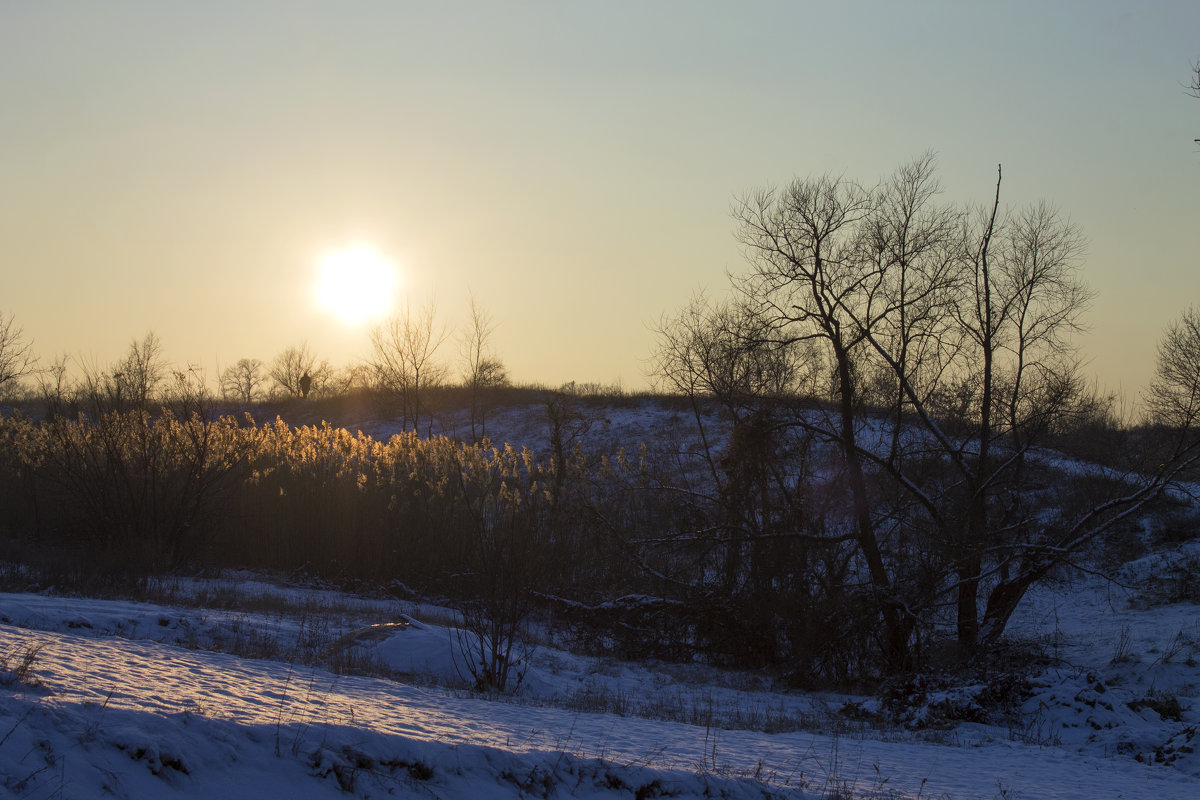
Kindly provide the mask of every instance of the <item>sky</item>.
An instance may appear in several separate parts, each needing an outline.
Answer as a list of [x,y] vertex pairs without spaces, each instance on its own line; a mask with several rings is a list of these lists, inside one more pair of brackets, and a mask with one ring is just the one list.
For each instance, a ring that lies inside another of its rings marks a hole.
[[[555,385],[570,380],[644,387],[655,322],[702,289],[719,296],[745,264],[729,214],[734,197],[754,189],[829,172],[871,183],[929,149],[936,153],[947,200],[986,203],[1003,163],[1003,200],[1016,207],[1046,199],[1078,225],[1090,243],[1082,277],[1097,294],[1078,345],[1099,388],[1135,399],[1152,374],[1156,343],[1164,327],[1200,298],[1196,219],[1200,204],[1200,102],[1184,91],[1200,53],[1200,3],[1190,0],[1141,2],[605,2],[116,2],[5,2],[0,7],[0,310],[12,315],[44,360],[63,354],[94,364],[112,363],[149,330],[159,335],[167,358],[215,374],[241,357],[269,360],[300,342],[337,367],[370,357],[369,321],[349,322],[313,299],[321,261],[328,253],[367,247],[397,270],[396,307],[433,305],[449,331],[462,330],[471,296],[495,321],[492,343],[515,381]],[[454,364],[453,337],[441,353]]]

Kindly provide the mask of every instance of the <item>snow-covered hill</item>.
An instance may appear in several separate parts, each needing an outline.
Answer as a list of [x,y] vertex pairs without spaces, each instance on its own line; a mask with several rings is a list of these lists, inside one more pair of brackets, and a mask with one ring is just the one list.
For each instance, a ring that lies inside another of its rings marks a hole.
[[[1078,570],[1030,593],[1009,626],[1010,638],[1045,655],[1025,685],[1011,687],[1007,709],[994,703],[995,687],[958,677],[928,678],[893,689],[893,698],[785,691],[762,675],[725,672],[694,664],[626,663],[574,654],[546,631],[534,631],[520,686],[510,697],[473,693],[452,611],[384,596],[363,597],[232,572],[217,580],[179,579],[153,586],[156,602],[66,597],[52,591],[0,594],[0,798],[286,797],[581,798],[725,797],[730,798],[1153,798],[1159,800],[1200,797],[1200,546],[1194,540],[1155,548],[1122,568],[1118,582]],[[694,451],[701,446],[687,411],[649,400],[636,403],[588,403],[579,433],[591,454],[634,450],[642,443]],[[547,454],[550,428],[541,407],[497,408],[487,423],[491,438]],[[389,419],[337,420],[380,439],[398,431]],[[437,420],[437,430],[452,434],[468,426],[464,416]]]

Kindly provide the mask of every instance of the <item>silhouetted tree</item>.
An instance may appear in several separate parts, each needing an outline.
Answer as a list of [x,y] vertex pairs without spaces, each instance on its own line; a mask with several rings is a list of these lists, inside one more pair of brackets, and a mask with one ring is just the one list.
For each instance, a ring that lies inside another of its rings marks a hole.
[[318,395],[325,393],[326,388],[333,377],[333,369],[325,359],[318,362],[316,355],[311,352],[306,341],[297,346],[289,347],[276,356],[268,372],[274,383],[276,393],[295,398],[306,397],[308,393],[302,385],[305,374],[309,376],[309,391]]
[[486,418],[491,406],[491,396],[494,389],[508,383],[507,371],[503,363],[494,353],[491,347],[491,338],[495,327],[490,314],[476,303],[472,296],[470,302],[470,315],[468,327],[464,332],[460,344],[460,350],[463,366],[463,382],[470,394],[470,420],[472,440],[477,441],[486,436]]
[[78,391],[94,411],[136,409],[150,410],[153,402],[159,400],[157,394],[168,368],[168,363],[162,354],[162,343],[151,330],[140,340],[132,340],[125,357],[105,368],[94,362],[80,364],[83,374]]
[[126,357],[114,365],[111,375],[116,384],[117,396],[123,399],[131,407],[148,408],[166,374],[168,362],[163,355],[161,340],[150,330],[140,342],[136,340],[131,342]]
[[263,362],[253,358],[243,358],[221,372],[220,387],[224,399],[249,404],[263,399],[267,376]]
[[1200,309],[1190,308],[1169,326],[1159,343],[1155,376],[1145,395],[1146,406],[1153,422],[1193,435],[1200,427]]
[[21,328],[16,326],[13,316],[0,312],[0,396],[10,390],[23,377],[32,373],[36,366],[36,360],[32,353],[32,345],[25,337]]
[[163,408],[169,410],[182,417],[197,414],[204,418],[208,418],[212,397],[204,369],[198,365],[189,364],[187,369],[173,369],[162,392]]
[[400,402],[402,429],[417,430],[423,409],[424,396],[428,390],[443,383],[447,372],[446,368],[436,360],[437,351],[449,336],[447,329],[435,324],[436,306],[431,302],[423,308],[415,310],[409,305],[373,330],[371,336],[373,356],[370,362],[377,386]]
[[47,417],[51,418],[77,411],[77,389],[68,378],[68,369],[69,357],[64,354],[60,354],[52,360],[49,366],[37,374],[37,392],[46,406]]
[[[964,655],[997,641],[1027,588],[1156,494],[1162,478],[1131,479],[1082,511],[1061,508],[1052,516],[1038,497],[1030,449],[1090,407],[1070,341],[1092,296],[1077,277],[1084,247],[1079,230],[1045,203],[1014,212],[1001,209],[998,179],[994,201],[977,212],[940,203],[933,156],[925,154],[871,188],[837,176],[804,179],[746,196],[733,210],[751,270],[732,279],[746,311],[708,310],[695,304],[667,330],[663,375],[677,386],[735,398],[744,386],[766,387],[764,364],[815,364],[831,376],[828,400],[811,409],[739,412],[755,424],[733,430],[743,449],[765,436],[779,442],[789,429],[803,429],[836,449],[847,520],[828,519],[830,534],[855,543],[860,564],[850,574],[866,578],[865,591],[882,624],[881,647],[888,670],[906,669],[919,632],[943,606],[954,608],[958,643]],[[734,498],[746,496],[740,486],[763,486],[772,469],[787,475],[784,447],[754,447],[757,472],[724,471]]]
[[[1007,593],[1027,578],[1025,552],[1045,547],[1056,534],[1053,526],[1034,522],[1039,509],[1030,501],[1029,453],[1048,433],[1075,414],[1085,398],[1070,336],[1080,330],[1082,317],[1093,296],[1077,276],[1085,247],[1080,231],[1045,202],[999,218],[999,179],[995,203],[973,231],[968,227],[967,249],[962,258],[964,287],[959,293],[955,314],[963,345],[947,372],[953,385],[975,387],[975,397],[957,421],[974,434],[964,441],[945,434],[930,403],[915,407],[925,427],[940,439],[942,452],[964,484],[962,494],[947,493],[939,509],[956,575],[958,641],[964,652],[972,653],[982,635],[990,644],[998,640],[1024,591],[1013,597]],[[988,565],[988,556],[1001,548],[1012,558]],[[987,589],[988,574],[995,569],[1000,581]],[[979,604],[985,591],[988,601],[981,620]],[[1093,529],[1080,527],[1077,532],[1085,538]]]
[[[910,638],[916,622],[902,586],[894,582],[868,472],[869,453],[863,441],[861,379],[868,358],[867,338],[887,304],[880,302],[886,285],[885,264],[880,262],[867,234],[875,230],[881,192],[840,177],[824,177],[794,181],[781,189],[766,189],[740,199],[734,211],[738,237],[751,261],[749,274],[735,279],[736,287],[770,332],[771,340],[780,347],[812,342],[821,348],[832,372],[833,409],[813,424],[838,447],[850,498],[853,535],[869,580],[870,596],[883,622],[883,652],[890,672],[908,666]],[[927,179],[928,170],[920,169],[916,179]]]
[[567,477],[571,472],[575,459],[576,451],[591,428],[593,421],[582,406],[577,384],[573,381],[565,384],[557,390],[550,393],[545,405],[551,456],[551,489],[553,498],[562,496]]
[[735,422],[762,399],[815,391],[820,355],[806,348],[782,346],[773,341],[771,329],[748,303],[712,303],[702,294],[697,294],[677,315],[660,319],[656,329],[658,341],[650,369],[665,389],[692,399],[694,412],[700,414],[699,401],[715,399]]

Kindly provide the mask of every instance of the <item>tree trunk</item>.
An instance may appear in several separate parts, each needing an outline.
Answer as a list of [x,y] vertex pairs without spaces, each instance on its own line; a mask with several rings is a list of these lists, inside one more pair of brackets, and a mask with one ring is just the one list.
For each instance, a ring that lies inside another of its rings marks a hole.
[[834,339],[833,344],[837,365],[841,430],[841,443],[852,493],[857,531],[857,541],[867,564],[875,600],[879,606],[885,629],[884,653],[886,671],[893,674],[903,671],[909,663],[909,637],[912,625],[902,604],[895,598],[879,546],[871,516],[866,480],[856,441],[853,385],[850,370],[849,354],[839,340]]
[[984,645],[990,647],[997,644],[1014,612],[1030,586],[1048,571],[1040,568],[1030,571],[1022,571],[1013,579],[999,584],[990,592],[979,637]]

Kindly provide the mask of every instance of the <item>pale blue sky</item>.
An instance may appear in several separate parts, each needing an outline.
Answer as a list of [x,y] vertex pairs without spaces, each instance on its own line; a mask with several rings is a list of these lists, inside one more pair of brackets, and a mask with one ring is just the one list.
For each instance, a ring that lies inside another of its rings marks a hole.
[[62,352],[108,362],[149,328],[158,332],[171,359],[215,370],[245,356],[267,359],[301,339],[338,366],[369,354],[366,330],[347,327],[311,302],[318,254],[354,239],[371,242],[400,266],[406,291],[419,304],[434,296],[447,324],[462,320],[469,291],[497,320],[496,347],[518,381],[644,381],[643,362],[654,339],[647,326],[702,286],[719,293],[742,263],[728,215],[731,197],[763,185],[830,170],[870,182],[929,148],[937,153],[948,198],[986,201],[1001,161],[1007,202],[1053,201],[1080,226],[1090,242],[1084,277],[1098,293],[1082,348],[1101,386],[1136,395],[1150,374],[1161,327],[1200,298],[1196,221],[1200,203],[1200,103],[1183,92],[1193,62],[1200,57],[1200,2],[650,3],[4,2],[0,15],[0,309],[13,314],[44,357]]

